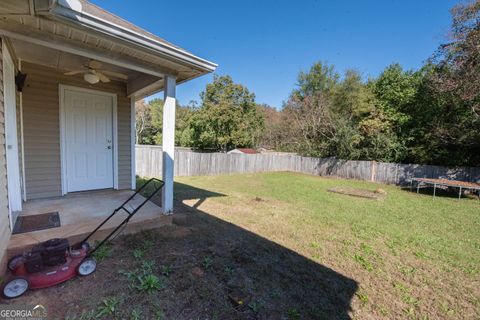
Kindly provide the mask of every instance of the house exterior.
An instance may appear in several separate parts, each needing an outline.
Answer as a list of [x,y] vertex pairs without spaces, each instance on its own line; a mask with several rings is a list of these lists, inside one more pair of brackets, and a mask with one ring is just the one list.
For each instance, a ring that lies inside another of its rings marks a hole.
[[162,195],[162,209],[165,214],[173,211],[173,176],[176,85],[214,71],[217,65],[196,56],[84,0],[1,0],[0,5],[0,35],[1,39],[0,80],[0,259],[5,260],[5,252],[17,214],[21,214],[23,203],[36,199],[59,197],[75,192],[102,189],[135,189],[135,101],[162,90],[165,98],[163,133],[163,179],[165,183]]

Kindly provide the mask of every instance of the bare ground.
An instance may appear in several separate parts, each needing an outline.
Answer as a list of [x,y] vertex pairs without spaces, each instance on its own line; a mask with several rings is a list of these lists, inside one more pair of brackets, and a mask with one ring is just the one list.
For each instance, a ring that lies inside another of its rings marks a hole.
[[[116,302],[115,310],[103,318],[132,319],[132,312],[138,312],[141,319],[348,319],[350,300],[357,288],[356,282],[283,247],[243,229],[191,208],[178,204],[185,213],[176,215],[175,225],[140,234],[123,236],[115,240],[106,257],[101,260],[97,271],[90,277],[75,279],[61,285],[46,289],[29,292],[23,297],[5,303],[44,304],[51,318],[92,319],[101,314],[105,306],[105,299]],[[162,288],[151,293],[144,292],[134,287],[135,283],[124,274],[139,269],[144,261],[154,261],[153,273],[163,282]],[[140,259],[134,257],[134,249],[145,251]],[[145,248],[144,243],[150,244]]]

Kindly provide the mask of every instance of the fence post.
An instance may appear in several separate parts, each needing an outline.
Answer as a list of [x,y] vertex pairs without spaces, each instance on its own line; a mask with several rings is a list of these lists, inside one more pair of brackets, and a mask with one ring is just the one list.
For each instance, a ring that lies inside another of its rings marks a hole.
[[371,161],[371,182],[375,182],[376,178],[376,173],[377,165],[376,161]]

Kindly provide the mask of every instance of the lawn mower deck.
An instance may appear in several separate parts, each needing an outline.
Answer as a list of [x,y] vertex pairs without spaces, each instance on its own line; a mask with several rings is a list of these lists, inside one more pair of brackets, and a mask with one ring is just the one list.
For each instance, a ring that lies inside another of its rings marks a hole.
[[89,275],[95,271],[96,267],[96,262],[94,258],[89,256],[89,246],[86,242],[76,248],[70,247],[66,239],[51,239],[36,246],[29,251],[11,258],[8,263],[8,268],[11,274],[5,283],[2,291],[4,298],[15,298],[20,296],[30,289],[39,289],[53,286],[73,278],[78,275],[85,276]]
[[[89,266],[91,270],[90,273],[95,270],[90,263],[82,266],[82,272],[78,269],[87,256],[88,250],[86,246],[78,250],[71,250],[66,254],[65,263],[55,266],[48,266],[39,272],[29,273],[26,269],[25,264],[18,264],[16,268],[12,272],[12,274],[18,277],[23,277],[29,280],[29,289],[37,289],[44,288],[58,284],[68,280],[74,277],[78,274],[87,275]],[[91,258],[92,262],[93,258]]]

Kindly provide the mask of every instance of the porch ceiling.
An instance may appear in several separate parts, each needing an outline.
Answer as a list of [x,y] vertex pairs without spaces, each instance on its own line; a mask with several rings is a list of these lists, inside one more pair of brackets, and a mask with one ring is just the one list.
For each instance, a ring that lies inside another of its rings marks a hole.
[[[65,72],[77,70],[81,70],[84,65],[90,60],[86,57],[69,53],[59,50],[45,47],[24,41],[15,39],[11,39],[10,43],[17,59],[28,62],[42,65],[57,69],[61,72]],[[101,69],[104,70],[124,75],[126,77],[120,77],[113,75],[108,76],[113,80],[124,82],[128,82],[128,80],[137,79],[146,75],[140,72],[126,68],[107,63],[102,63]],[[163,78],[151,76],[156,80],[161,80],[163,84]]]

